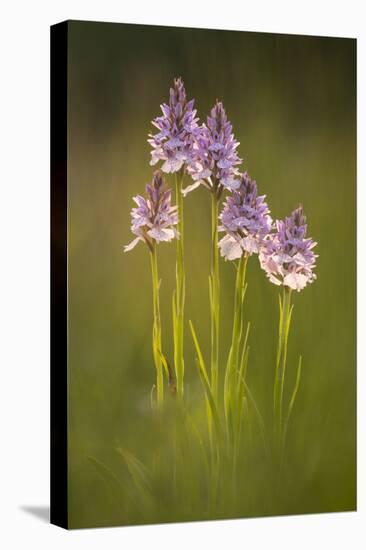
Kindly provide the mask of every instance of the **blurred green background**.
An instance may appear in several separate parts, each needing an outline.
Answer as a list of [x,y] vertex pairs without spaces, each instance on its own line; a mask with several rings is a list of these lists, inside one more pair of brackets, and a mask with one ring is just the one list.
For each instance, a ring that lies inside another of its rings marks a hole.
[[[243,166],[257,182],[260,193],[266,194],[274,218],[284,217],[301,202],[307,215],[309,233],[318,243],[318,281],[294,297],[295,307],[289,345],[286,398],[292,390],[299,353],[303,355],[302,380],[290,427],[287,476],[282,499],[273,501],[266,490],[267,476],[255,456],[243,468],[243,491],[237,508],[218,517],[355,510],[356,503],[356,45],[356,40],[82,22],[69,22],[69,159],[68,232],[69,392],[69,519],[71,527],[81,527],[205,518],[203,513],[185,514],[179,504],[163,505],[148,516],[134,501],[125,466],[114,449],[120,445],[148,461],[157,446],[169,445],[169,430],[159,432],[151,423],[150,392],[155,376],[151,350],[152,301],[150,268],[147,248],[140,243],[134,251],[124,255],[122,246],[131,241],[130,216],[133,196],[142,192],[152,173],[147,135],[152,129],[150,121],[160,113],[159,105],[168,99],[169,88],[175,75],[183,78],[189,99],[194,97],[201,121],[217,98],[223,101],[240,145],[239,152],[244,161]],[[248,381],[268,426],[271,420],[273,383],[278,319],[278,288],[268,282],[254,257],[249,261],[246,317],[252,324]],[[186,258],[186,318],[194,321],[207,359],[209,355],[209,313],[208,284],[210,244],[210,197],[202,187],[185,198]],[[168,358],[172,359],[171,297],[174,286],[175,246],[164,243],[159,246],[163,342]],[[224,362],[229,344],[233,308],[234,266],[221,261],[222,314],[221,355]],[[186,395],[203,395],[195,366],[192,342],[186,329]],[[122,486],[99,473],[88,457],[94,457],[112,471]],[[168,474],[160,483],[169,484]]]

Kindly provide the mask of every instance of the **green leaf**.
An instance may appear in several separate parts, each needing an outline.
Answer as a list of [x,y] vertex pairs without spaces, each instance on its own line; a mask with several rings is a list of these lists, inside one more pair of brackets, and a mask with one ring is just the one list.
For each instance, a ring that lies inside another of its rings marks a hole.
[[162,351],[158,350],[159,356],[164,367],[165,372],[168,379],[170,378],[170,373],[168,363]]
[[219,417],[214,398],[212,393],[210,384],[205,365],[200,347],[198,341],[194,328],[192,321],[190,319],[189,323],[195,347],[196,348],[197,358],[196,362],[202,383],[204,387],[205,392],[216,428],[219,434],[221,431],[221,429]]
[[279,293],[279,309],[280,313],[279,322],[280,331],[281,331],[282,325],[283,307],[282,300],[281,297],[281,296]]
[[204,461],[206,467],[206,471],[209,471],[209,467],[210,468],[206,450],[204,443],[199,430],[191,415],[190,416],[187,412],[186,415],[186,422],[188,426],[189,424],[190,430],[190,434],[193,434],[195,437],[201,450]]
[[123,488],[123,486],[121,482],[111,469],[105,465],[93,456],[87,456],[87,458],[94,467],[98,472],[103,479],[107,481],[117,485],[122,488]]
[[153,384],[150,393],[150,399],[151,407],[153,410],[156,406],[157,405],[156,400],[156,386],[157,385]]
[[212,277],[210,274],[208,278],[209,280],[209,291],[210,307],[211,312],[213,309],[213,292]]
[[248,339],[250,328],[250,322],[248,322],[246,332],[242,349],[240,364],[239,375],[239,380],[242,376],[245,381],[246,378],[246,373],[248,361],[248,354],[246,354],[247,348]]
[[237,398],[238,406],[237,406],[239,413],[239,422],[241,422],[240,417],[242,406],[242,401],[244,397],[245,391],[244,382],[246,377],[246,373],[250,348],[249,347],[245,349],[244,354],[241,359],[241,364],[239,372],[239,376],[237,388]]
[[266,452],[268,451],[267,440],[265,426],[263,419],[255,400],[247,384],[244,379],[244,385],[246,392],[247,395],[251,404],[252,404],[257,420],[260,430],[263,443]]
[[126,464],[128,470],[135,485],[140,492],[144,493],[152,491],[152,486],[150,473],[144,464],[136,457],[132,453],[120,447],[116,449],[118,453],[122,456]]
[[288,411],[285,423],[283,437],[283,446],[285,443],[285,441],[289,422],[292,411],[298,391],[300,383],[301,376],[302,360],[302,356],[300,356],[297,370],[297,374],[294,388],[289,405]]

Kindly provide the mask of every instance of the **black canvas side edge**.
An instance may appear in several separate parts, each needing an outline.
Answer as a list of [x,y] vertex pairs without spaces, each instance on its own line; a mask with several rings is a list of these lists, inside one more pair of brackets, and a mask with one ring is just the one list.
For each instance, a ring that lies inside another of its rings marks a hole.
[[68,82],[67,78],[68,58],[68,23],[64,22],[51,27],[51,132],[51,335],[51,420],[51,471],[50,522],[64,528],[68,528],[68,475],[67,452],[67,313],[67,96]]

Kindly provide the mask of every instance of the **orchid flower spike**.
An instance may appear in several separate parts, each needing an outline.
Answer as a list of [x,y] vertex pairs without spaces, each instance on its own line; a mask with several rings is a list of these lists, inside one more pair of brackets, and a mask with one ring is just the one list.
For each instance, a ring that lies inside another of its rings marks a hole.
[[162,175],[160,171],[156,171],[153,176],[152,183],[146,186],[146,198],[140,195],[135,196],[133,199],[138,206],[131,210],[131,230],[133,234],[137,236],[132,242],[124,247],[125,252],[132,250],[137,245],[139,241],[145,242],[151,250],[155,242],[157,243],[174,239],[180,237],[175,227],[178,222],[177,206],[171,206],[171,190],[166,188]]

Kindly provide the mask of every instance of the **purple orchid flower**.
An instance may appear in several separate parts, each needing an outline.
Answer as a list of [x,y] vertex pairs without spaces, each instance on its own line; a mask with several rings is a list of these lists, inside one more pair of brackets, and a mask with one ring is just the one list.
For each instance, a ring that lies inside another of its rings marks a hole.
[[283,221],[276,220],[276,231],[267,237],[259,255],[261,265],[270,281],[277,285],[284,285],[294,290],[301,291],[307,284],[312,283],[316,278],[316,274],[312,272],[316,266],[315,261],[318,256],[314,254],[313,249],[317,243],[310,238],[306,238],[307,227],[306,220],[301,205],[288,217]]
[[251,180],[248,174],[244,172],[239,181],[239,187],[233,191],[227,198],[225,202],[221,213],[219,217],[222,225],[219,228],[220,231],[226,231],[226,235],[218,242],[221,254],[226,260],[233,260],[239,258],[244,254],[251,255],[259,252],[266,236],[270,233],[272,226],[272,220],[269,214],[270,212],[264,196],[258,196],[256,182]]
[[239,144],[236,140],[232,131],[232,126],[228,119],[222,103],[217,100],[210,114],[207,118],[207,124],[203,124],[200,128],[200,131],[195,133],[191,161],[187,169],[187,171],[195,182],[184,190],[185,195],[202,184],[212,191],[220,195],[223,188],[230,190],[237,189],[240,185],[238,166],[243,161],[239,158],[236,150]]
[[132,250],[137,245],[139,241],[143,241],[152,249],[153,244],[174,239],[179,237],[178,233],[175,227],[178,222],[177,206],[171,206],[171,190],[166,188],[162,175],[160,171],[155,171],[152,182],[146,186],[146,190],[147,198],[137,194],[133,199],[138,206],[132,209],[131,214],[132,223],[131,228],[132,233],[137,236],[132,242],[124,247],[125,252]]
[[191,161],[193,139],[199,129],[197,122],[196,113],[197,112],[194,108],[194,99],[187,101],[185,88],[181,78],[176,78],[170,91],[169,104],[162,104],[161,108],[163,115],[156,118],[151,123],[159,130],[157,134],[149,134],[148,142],[152,147],[150,164],[154,165],[163,160],[162,171],[166,173],[173,173],[178,171],[185,165]]

